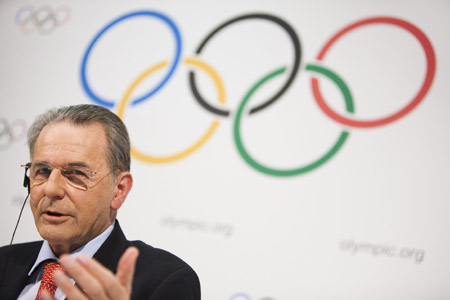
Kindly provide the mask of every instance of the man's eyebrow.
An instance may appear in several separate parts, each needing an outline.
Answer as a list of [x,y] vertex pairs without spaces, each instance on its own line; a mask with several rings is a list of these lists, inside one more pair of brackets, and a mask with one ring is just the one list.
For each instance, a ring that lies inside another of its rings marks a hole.
[[50,164],[44,161],[39,161],[35,162],[32,162],[32,166],[50,166]]
[[82,162],[72,162],[67,164],[66,163],[65,167],[82,167],[87,168],[89,169],[88,165],[86,163]]
[[[87,164],[83,162],[72,162],[63,166],[63,168],[66,167],[80,167],[89,168]],[[45,161],[36,161],[38,162],[33,162],[32,165],[37,166],[48,166],[52,167],[52,165]]]

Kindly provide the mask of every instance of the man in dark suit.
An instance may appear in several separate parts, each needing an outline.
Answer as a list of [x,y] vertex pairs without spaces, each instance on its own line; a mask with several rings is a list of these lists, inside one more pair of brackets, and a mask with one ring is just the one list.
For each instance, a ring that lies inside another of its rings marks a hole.
[[[28,140],[31,162],[26,165],[30,195],[30,204],[36,226],[44,241],[13,245],[0,248],[0,299],[34,299],[38,293],[41,299],[140,299],[163,300],[200,300],[200,284],[197,276],[190,266],[177,257],[163,250],[154,248],[140,241],[127,241],[116,218],[117,211],[124,202],[132,186],[132,176],[130,172],[130,144],[126,127],[118,117],[107,109],[93,105],[77,105],[52,110],[38,117],[29,129]],[[44,291],[46,282],[48,261],[57,261],[63,268],[50,276],[58,288],[53,292]]]

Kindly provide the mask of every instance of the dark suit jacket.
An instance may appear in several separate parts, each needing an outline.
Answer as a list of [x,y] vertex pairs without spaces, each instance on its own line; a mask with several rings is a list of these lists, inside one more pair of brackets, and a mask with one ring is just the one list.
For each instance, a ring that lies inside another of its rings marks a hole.
[[[163,250],[154,248],[140,241],[128,241],[125,237],[117,220],[115,226],[110,235],[94,256],[103,265],[115,273],[119,259],[128,246],[136,246],[139,250],[139,256],[136,263],[131,299],[168,300],[200,300],[200,285],[198,277],[191,267],[177,257]],[[15,300],[28,283],[28,273],[35,261],[43,241],[0,247],[0,300]]]

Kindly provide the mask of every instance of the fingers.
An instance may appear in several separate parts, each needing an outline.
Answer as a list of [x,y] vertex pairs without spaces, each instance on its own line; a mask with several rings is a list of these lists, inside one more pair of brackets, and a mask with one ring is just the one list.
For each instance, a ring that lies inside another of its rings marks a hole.
[[41,299],[44,300],[55,300],[55,299],[47,290],[43,290],[41,294]]
[[[75,286],[69,278],[65,273],[61,271],[57,271],[54,276],[54,280],[57,285],[62,289],[65,294],[67,299],[74,299],[81,300],[88,299],[80,289]],[[48,298],[50,299],[48,300],[52,299],[54,298]]]
[[135,265],[138,254],[138,250],[134,247],[130,247],[124,253],[119,261],[118,267],[116,275],[96,261],[95,259],[89,258],[83,255],[79,255],[75,260],[67,255],[60,256],[60,262],[66,272],[77,282],[75,286],[66,275],[61,272],[55,273],[55,282],[64,292],[68,299],[128,299],[131,293],[132,282],[134,273]]
[[60,273],[55,273],[55,282],[65,293],[68,299],[89,299],[84,294],[93,299],[107,299],[106,295],[101,283],[101,278],[98,279],[89,272],[81,262],[79,257],[75,260],[67,255],[60,256],[60,262],[64,269],[75,281],[77,285],[73,285],[69,278]]
[[129,295],[128,290],[123,286],[121,284],[111,271],[103,266],[95,260],[87,257],[83,255],[79,255],[77,259],[93,278],[94,284],[91,282],[80,282],[74,277],[77,282],[92,299],[104,299],[100,297],[105,297],[105,299],[124,299]]

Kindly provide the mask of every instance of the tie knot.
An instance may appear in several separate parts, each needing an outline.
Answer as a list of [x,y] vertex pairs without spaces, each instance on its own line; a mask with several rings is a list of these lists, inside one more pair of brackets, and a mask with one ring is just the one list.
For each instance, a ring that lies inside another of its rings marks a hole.
[[63,270],[62,266],[59,264],[55,262],[48,262],[44,267],[43,275],[36,300],[40,300],[40,298],[42,290],[46,290],[50,292],[53,296],[54,295],[57,287],[54,281],[54,273],[58,270]]
[[50,262],[45,265],[43,275],[42,282],[55,286],[54,279],[53,277],[55,272],[58,270],[62,270],[62,269],[61,265],[55,262]]

